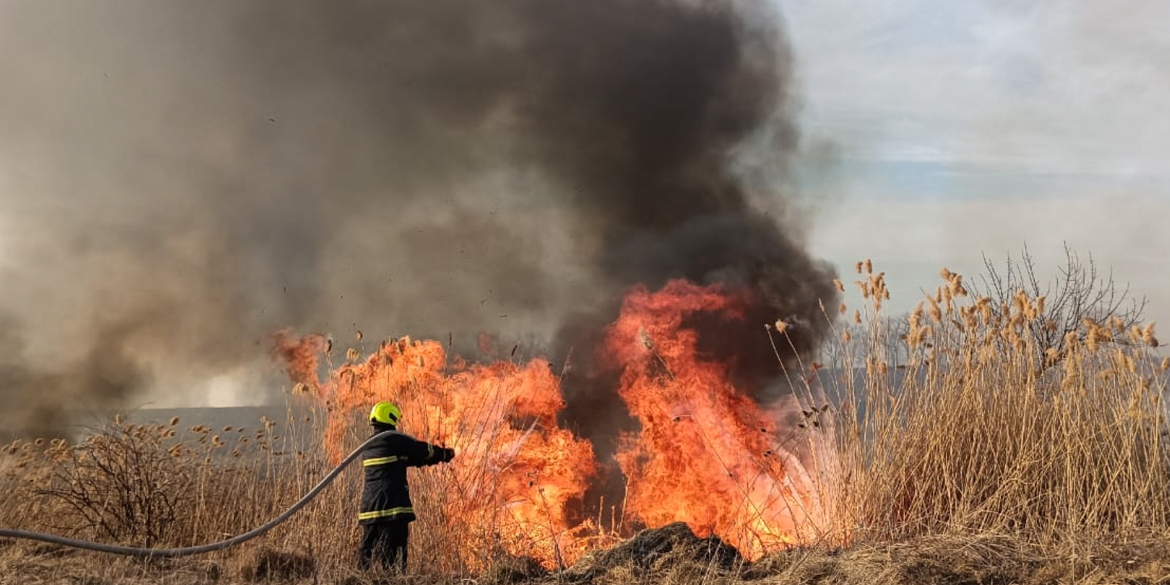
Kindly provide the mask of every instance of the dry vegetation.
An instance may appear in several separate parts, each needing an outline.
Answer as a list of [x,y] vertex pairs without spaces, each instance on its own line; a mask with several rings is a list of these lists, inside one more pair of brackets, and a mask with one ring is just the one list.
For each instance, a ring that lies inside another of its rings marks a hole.
[[[1170,467],[1164,399],[1169,360],[1158,357],[1153,327],[1107,307],[1056,301],[1109,283],[1092,278],[1047,295],[1037,288],[972,297],[960,276],[943,270],[943,285],[914,312],[900,334],[882,325],[886,281],[867,262],[858,266],[859,307],[842,306],[835,358],[840,369],[863,363],[864,376],[842,376],[828,384],[843,405],[823,415],[826,424],[805,431],[823,435],[833,461],[822,462],[834,512],[823,541],[747,563],[714,539],[699,539],[676,526],[641,535],[614,548],[589,554],[568,571],[547,573],[529,561],[509,558],[487,547],[470,557],[456,554],[469,538],[438,518],[449,478],[438,468],[414,475],[416,506],[424,511],[413,532],[411,564],[420,582],[496,583],[526,581],[554,583],[1155,583],[1170,580]],[[0,526],[48,531],[137,545],[191,545],[242,532],[269,519],[295,500],[329,469],[318,454],[291,451],[270,420],[253,429],[212,429],[174,420],[169,425],[137,426],[119,421],[75,445],[60,441],[14,442],[0,459]],[[0,583],[203,583],[252,581],[332,583],[368,581],[350,569],[359,532],[353,520],[359,485],[357,472],[348,474],[290,522],[236,550],[176,561],[134,561],[22,542],[0,541]],[[298,420],[290,429],[320,437],[315,420]]]

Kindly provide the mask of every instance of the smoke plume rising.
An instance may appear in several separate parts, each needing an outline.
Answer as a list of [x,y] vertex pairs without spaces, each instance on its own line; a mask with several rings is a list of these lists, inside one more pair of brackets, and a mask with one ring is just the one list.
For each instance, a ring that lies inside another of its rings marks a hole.
[[[771,183],[799,142],[789,93],[792,58],[774,8],[755,2],[664,0],[442,0],[434,3],[393,0],[202,0],[198,2],[110,0],[103,2],[5,3],[0,9],[0,208],[4,316],[0,342],[0,425],[16,432],[52,430],[63,407],[91,408],[166,394],[197,402],[198,382],[216,374],[248,372],[267,356],[267,335],[277,328],[444,336],[447,331],[532,331],[557,340],[555,351],[578,355],[587,370],[590,338],[614,313],[620,293],[635,282],[654,287],[676,277],[752,288],[761,300],[742,331],[722,329],[711,353],[735,357],[744,379],[759,380],[777,368],[761,324],[792,319],[797,350],[813,348],[820,337],[817,299],[834,297],[830,271],[805,252],[790,221],[761,212],[787,209]],[[767,154],[743,166],[745,144]]]

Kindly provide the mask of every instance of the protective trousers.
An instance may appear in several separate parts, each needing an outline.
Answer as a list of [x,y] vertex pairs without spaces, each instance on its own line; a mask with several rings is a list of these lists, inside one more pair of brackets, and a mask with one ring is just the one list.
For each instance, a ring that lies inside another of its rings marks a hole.
[[395,570],[402,574],[406,574],[407,562],[407,554],[409,535],[409,521],[386,521],[368,524],[364,524],[358,565],[361,570],[368,570],[372,563],[380,565],[384,570]]

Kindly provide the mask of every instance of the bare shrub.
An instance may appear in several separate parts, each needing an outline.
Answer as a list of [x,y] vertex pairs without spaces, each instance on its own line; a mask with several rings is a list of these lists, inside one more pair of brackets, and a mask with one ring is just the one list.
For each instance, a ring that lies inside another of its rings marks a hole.
[[35,489],[35,493],[61,505],[58,513],[45,524],[72,533],[96,532],[98,537],[145,546],[155,546],[166,542],[180,512],[190,495],[192,480],[190,470],[178,464],[175,453],[179,446],[171,442],[175,432],[170,426],[125,424],[119,421],[100,432],[90,434],[74,446],[62,443],[47,455],[54,464],[46,486]]
[[[1059,268],[1057,278],[1045,281],[1038,276],[1034,259],[1026,247],[1016,261],[1009,257],[1001,268],[989,258],[984,256],[985,272],[971,288],[974,296],[986,299],[986,307],[990,314],[1002,319],[1010,314],[1021,294],[1037,303],[1032,325],[1026,332],[1032,339],[1029,349],[1037,353],[1040,368],[1046,369],[1057,364],[1067,356],[1071,341],[1086,342],[1091,329],[1085,326],[1085,321],[1127,330],[1141,322],[1147,303],[1147,298],[1132,295],[1128,286],[1119,286],[1114,280],[1111,272],[1101,270],[1091,253],[1084,256],[1066,245],[1064,249],[1065,261]],[[1109,340],[1128,344],[1128,336]]]

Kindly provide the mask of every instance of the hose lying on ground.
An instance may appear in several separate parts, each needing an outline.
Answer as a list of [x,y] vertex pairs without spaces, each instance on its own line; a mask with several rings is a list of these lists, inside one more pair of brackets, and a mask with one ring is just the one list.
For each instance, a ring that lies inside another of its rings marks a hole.
[[313,499],[326,487],[335,480],[342,470],[355,460],[367,446],[383,436],[395,433],[395,431],[386,431],[369,438],[347,456],[305,495],[289,508],[266,523],[248,532],[217,542],[195,546],[175,548],[144,548],[113,545],[75,539],[44,533],[0,528],[0,537],[31,540],[105,553],[138,557],[151,557],[155,558],[176,557],[207,553],[231,547],[260,536],[288,519]]

